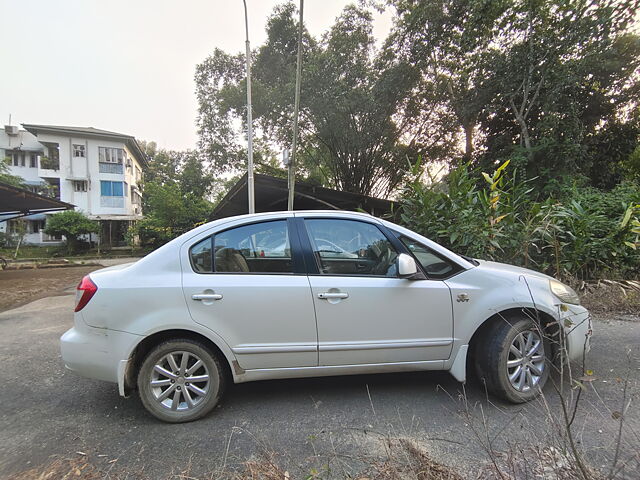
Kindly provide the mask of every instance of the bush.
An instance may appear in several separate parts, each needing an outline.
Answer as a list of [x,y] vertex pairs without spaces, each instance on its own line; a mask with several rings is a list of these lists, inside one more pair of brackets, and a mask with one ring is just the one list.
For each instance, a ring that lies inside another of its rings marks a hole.
[[510,172],[506,161],[491,176],[465,165],[452,170],[443,180],[426,184],[422,181],[419,168],[414,173],[414,180],[408,184],[402,195],[400,218],[406,226],[459,253],[479,258],[501,261],[538,269],[563,278],[593,279],[608,276],[623,278],[637,278],[640,271],[640,244],[638,240],[640,225],[640,187],[634,183],[625,183],[608,192],[586,187],[565,187],[558,198],[536,199],[529,182],[520,180],[515,170]]
[[99,230],[99,224],[89,219],[80,211],[69,210],[50,216],[47,220],[45,232],[50,235],[61,235],[65,237],[68,250],[71,253],[77,251],[81,244],[79,237],[90,233],[97,233]]

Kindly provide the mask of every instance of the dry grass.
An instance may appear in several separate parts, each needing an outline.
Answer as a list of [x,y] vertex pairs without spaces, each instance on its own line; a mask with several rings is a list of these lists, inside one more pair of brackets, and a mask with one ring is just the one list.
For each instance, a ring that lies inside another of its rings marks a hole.
[[30,469],[11,476],[7,480],[73,480],[95,480],[102,479],[103,475],[91,464],[84,458],[78,459],[57,459],[47,465]]
[[452,468],[434,460],[429,453],[414,442],[406,439],[389,439],[389,449],[392,455],[383,462],[373,462],[369,471],[365,472],[362,478],[380,480],[410,479],[421,480],[464,480],[463,476]]
[[[427,451],[412,441],[402,438],[385,438],[388,455],[374,459],[363,452],[362,457],[366,466],[364,470],[350,477],[361,480],[397,480],[401,479],[424,480],[461,480],[465,478],[453,469],[433,459]],[[255,458],[244,462],[237,469],[227,468],[202,475],[193,474],[189,465],[178,473],[173,473],[162,479],[153,477],[154,480],[278,480],[342,478],[337,472],[321,472],[312,468],[311,473],[295,476],[283,468],[278,463],[278,455],[272,452],[266,452]],[[58,459],[46,465],[13,475],[7,480],[95,480],[100,479],[121,480],[152,480],[152,478],[142,472],[121,471],[112,469],[102,470],[91,464],[86,456],[79,459]]]
[[601,280],[593,283],[583,283],[577,286],[581,297],[582,303],[591,313],[637,314],[640,310],[640,282],[632,282],[628,281],[622,282],[607,280]]

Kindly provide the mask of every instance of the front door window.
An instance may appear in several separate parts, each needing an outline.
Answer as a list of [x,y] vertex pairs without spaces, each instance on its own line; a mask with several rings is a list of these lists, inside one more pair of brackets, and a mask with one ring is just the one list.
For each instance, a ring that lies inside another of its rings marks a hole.
[[376,226],[369,223],[339,219],[310,219],[305,222],[317,262],[322,273],[328,275],[361,275],[397,277],[396,260],[398,253],[390,242]]

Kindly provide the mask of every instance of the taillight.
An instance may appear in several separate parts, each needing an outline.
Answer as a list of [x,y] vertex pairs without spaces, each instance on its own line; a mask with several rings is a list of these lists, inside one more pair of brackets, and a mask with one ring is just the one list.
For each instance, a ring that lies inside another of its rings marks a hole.
[[98,288],[88,275],[85,275],[77,287],[77,296],[76,294],[77,303],[74,312],[77,312],[81,310],[85,307],[96,292]]

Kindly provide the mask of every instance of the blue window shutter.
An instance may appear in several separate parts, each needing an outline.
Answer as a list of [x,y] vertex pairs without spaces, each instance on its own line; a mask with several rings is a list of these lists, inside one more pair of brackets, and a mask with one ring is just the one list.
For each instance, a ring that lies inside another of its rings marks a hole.
[[101,181],[101,196],[112,196],[112,192],[111,183],[113,182],[107,181]]
[[112,195],[114,196],[121,197],[123,196],[123,183],[121,182],[112,182],[112,187],[113,191]]

